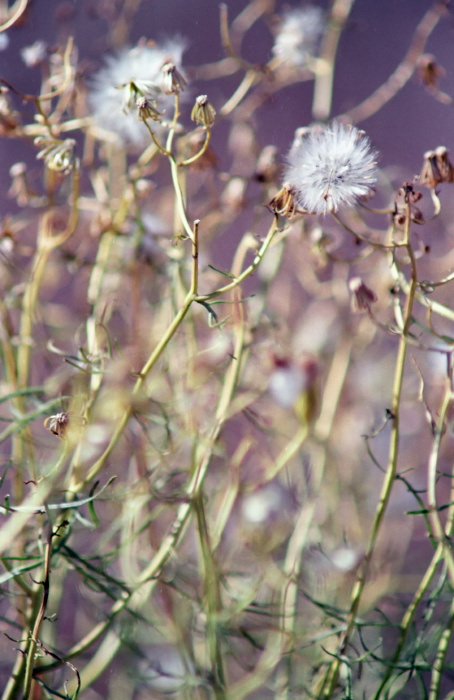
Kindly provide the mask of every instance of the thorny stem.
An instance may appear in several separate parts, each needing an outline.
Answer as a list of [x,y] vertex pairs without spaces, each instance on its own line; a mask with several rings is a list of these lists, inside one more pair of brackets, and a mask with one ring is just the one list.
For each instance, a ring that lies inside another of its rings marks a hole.
[[362,596],[366,583],[370,564],[384,517],[389,501],[397,470],[399,451],[400,419],[400,407],[406,356],[407,352],[407,338],[412,321],[412,312],[418,280],[415,259],[410,240],[411,208],[407,199],[405,221],[404,242],[410,258],[411,270],[411,280],[409,292],[407,296],[404,314],[404,326],[400,338],[396,363],[392,399],[391,413],[393,418],[390,442],[388,465],[386,473],[363,561],[352,592],[351,603],[344,630],[338,648],[336,656],[329,667],[319,693],[320,700],[327,700],[331,698],[337,684],[340,667],[347,651],[355,624]]

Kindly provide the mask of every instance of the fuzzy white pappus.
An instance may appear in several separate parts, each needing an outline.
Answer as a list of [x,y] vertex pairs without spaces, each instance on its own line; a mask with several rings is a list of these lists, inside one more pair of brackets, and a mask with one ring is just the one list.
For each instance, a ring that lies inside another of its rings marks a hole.
[[307,62],[308,57],[314,55],[320,38],[324,31],[326,23],[323,12],[319,7],[308,6],[290,10],[284,13],[281,25],[277,34],[273,48],[274,55],[286,63],[300,67],[304,66]]
[[136,86],[142,96],[157,100],[157,109],[161,112],[170,111],[166,118],[170,119],[174,98],[163,94],[161,89],[163,79],[162,66],[170,62],[180,67],[186,42],[179,37],[157,45],[144,44],[133,48],[123,48],[118,53],[107,58],[106,65],[97,72],[91,83],[89,102],[95,124],[102,129],[113,132],[123,143],[143,146],[150,138],[146,128],[138,118],[135,106],[135,95],[130,85]]
[[337,211],[342,207],[352,207],[360,197],[364,197],[371,194],[376,178],[375,166],[377,153],[372,149],[369,139],[363,132],[354,127],[334,122],[327,126],[316,126],[305,130],[292,146],[288,155],[288,163],[285,173],[285,180],[292,188],[299,207],[311,213],[324,214]]

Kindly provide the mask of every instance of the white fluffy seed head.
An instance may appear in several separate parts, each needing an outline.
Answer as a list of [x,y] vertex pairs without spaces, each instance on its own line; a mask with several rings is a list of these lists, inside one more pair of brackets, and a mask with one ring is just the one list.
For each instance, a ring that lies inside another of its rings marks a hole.
[[287,11],[283,16],[281,25],[277,34],[273,48],[274,55],[286,63],[300,68],[306,64],[309,56],[314,56],[321,36],[325,27],[325,20],[323,12],[319,7],[308,6]]
[[[105,66],[99,70],[92,81],[89,102],[95,124],[101,128],[113,132],[124,143],[142,147],[149,139],[148,131],[137,118],[135,107],[136,98],[140,96],[157,99],[157,109],[161,112],[170,111],[174,101],[174,97],[164,95],[161,90],[162,76],[162,66],[171,61],[175,66],[180,66],[186,43],[180,38],[174,38],[159,45],[142,45],[132,48],[124,48],[117,54],[107,58]],[[135,86],[140,92],[136,95],[131,86]]]
[[331,212],[337,212],[340,208],[353,206],[359,198],[371,194],[373,186],[376,180],[375,161],[377,154],[372,148],[368,137],[356,128],[334,122],[330,125],[313,127],[306,132],[293,144],[288,156],[288,164],[284,174],[285,181],[293,187],[299,207],[311,213],[324,214]]

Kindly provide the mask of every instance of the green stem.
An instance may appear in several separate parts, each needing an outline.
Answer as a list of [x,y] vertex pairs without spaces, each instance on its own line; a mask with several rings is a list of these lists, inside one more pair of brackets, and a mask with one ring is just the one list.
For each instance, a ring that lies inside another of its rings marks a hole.
[[407,200],[406,207],[406,221],[404,239],[410,259],[411,269],[411,282],[404,313],[404,326],[400,338],[396,363],[392,395],[392,406],[391,411],[393,420],[391,434],[388,464],[368,543],[362,564],[352,592],[351,603],[344,631],[340,641],[336,657],[332,662],[323,681],[319,698],[325,700],[331,698],[337,684],[342,658],[346,653],[355,624],[362,596],[366,583],[372,557],[391,494],[397,471],[399,451],[400,421],[400,407],[407,348],[407,337],[412,321],[412,312],[417,285],[417,273],[415,259],[410,241],[410,205]]

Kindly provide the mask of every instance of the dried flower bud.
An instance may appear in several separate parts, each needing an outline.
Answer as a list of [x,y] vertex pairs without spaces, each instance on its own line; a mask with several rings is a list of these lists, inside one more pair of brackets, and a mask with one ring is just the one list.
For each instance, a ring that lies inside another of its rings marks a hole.
[[454,168],[449,159],[448,152],[445,146],[438,146],[435,150],[424,153],[424,162],[420,176],[420,182],[430,187],[434,187],[438,184],[444,182],[454,182]]
[[69,424],[69,413],[62,412],[55,415],[48,417],[44,422],[44,427],[52,433],[58,437],[63,438],[67,428]]
[[50,170],[63,173],[67,173],[77,167],[78,161],[75,155],[74,150],[76,143],[74,139],[66,139],[63,141],[42,136],[35,137],[34,144],[43,148],[37,155],[37,159],[43,159]]
[[269,205],[273,212],[279,215],[286,217],[290,219],[297,212],[298,208],[295,196],[294,188],[288,183],[284,183],[281,189],[270,202]]
[[216,111],[209,101],[207,95],[201,95],[196,98],[194,106],[191,113],[191,120],[206,127],[212,126],[216,116]]
[[181,73],[173,63],[166,63],[162,68],[162,89],[165,94],[177,94],[183,91],[184,87],[187,85],[187,81]]
[[356,313],[360,313],[363,311],[371,312],[371,304],[377,302],[377,295],[368,287],[366,285],[360,277],[354,277],[349,280],[348,287],[351,294],[351,301],[352,311]]
[[145,97],[141,96],[136,99],[136,105],[138,112],[138,118],[143,121],[147,121],[149,119],[160,122],[161,116],[155,106],[156,103],[152,102]]

